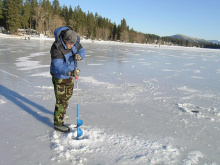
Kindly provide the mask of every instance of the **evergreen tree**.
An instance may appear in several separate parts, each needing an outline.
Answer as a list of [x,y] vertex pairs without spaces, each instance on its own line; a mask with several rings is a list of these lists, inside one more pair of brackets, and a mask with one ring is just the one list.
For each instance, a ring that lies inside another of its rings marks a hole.
[[47,14],[52,14],[53,12],[53,8],[49,0],[43,0],[41,6],[44,10],[46,13]]
[[120,40],[121,34],[121,25],[118,25],[117,28],[117,40]]
[[29,0],[26,0],[24,3],[22,10],[21,23],[21,27],[25,28],[25,29],[29,28],[29,23],[31,15],[31,4]]
[[0,20],[3,19],[3,4],[2,0],[0,0]]
[[23,1],[24,0],[7,0],[5,3],[5,11],[6,25],[7,30],[9,30],[11,34],[12,34],[16,33],[18,28],[20,28],[20,17],[21,9]]
[[5,8],[6,0],[0,0],[2,3],[2,18],[0,18],[0,25],[2,25],[6,30],[6,19],[5,15],[6,11],[5,13]]
[[128,30],[128,27],[125,19],[124,17],[121,21],[121,31]]
[[82,31],[81,34],[82,36],[86,36],[88,32],[87,27],[87,17],[85,12],[82,12],[82,23],[81,27]]
[[113,39],[113,40],[117,40],[117,28],[116,23],[114,23],[113,28],[113,33],[112,31]]
[[80,6],[76,6],[78,7],[75,7],[74,12],[74,22],[75,22],[74,26],[74,30],[76,31],[81,35],[82,35],[86,34],[87,28],[86,22],[87,22],[86,14],[81,10]]
[[129,32],[129,27],[128,27],[125,19],[124,17],[121,21],[120,32],[120,40],[126,42],[129,40],[129,35],[128,30]]
[[187,38],[185,46],[186,45],[188,48],[189,44],[189,40]]
[[29,0],[29,1],[31,5],[31,11],[29,23],[30,24],[29,27],[31,29],[36,29],[36,19],[35,21],[36,15],[36,9],[38,6],[38,1],[36,0]]
[[4,26],[4,15],[3,8],[4,10],[3,6],[3,2],[4,1],[0,0],[0,26]]
[[61,12],[61,15],[66,23],[65,27],[67,25],[68,19],[68,10],[67,6],[63,5]]
[[137,42],[135,38],[136,38],[137,32],[132,28],[129,32],[129,42],[133,43],[136,42]]
[[74,13],[71,5],[68,10],[67,17],[67,23],[66,23],[68,27],[69,27],[73,28],[74,26],[74,21],[73,16],[74,18]]
[[59,2],[59,0],[54,0],[52,4],[54,5],[52,5],[53,7],[53,14],[55,14],[59,15],[61,12],[61,8]]
[[92,12],[91,14],[88,10],[87,19],[87,26],[88,32],[87,37],[89,38],[93,38],[94,36],[94,32],[95,22],[95,18]]
[[112,21],[110,20],[109,20],[107,29],[108,27],[109,30],[109,36],[108,40],[114,40],[113,34],[114,28],[114,24],[110,22]]
[[104,39],[103,36],[104,38],[103,34],[104,24],[104,19],[96,13],[95,16],[95,26],[96,24],[95,29],[95,37],[100,40],[100,39]]

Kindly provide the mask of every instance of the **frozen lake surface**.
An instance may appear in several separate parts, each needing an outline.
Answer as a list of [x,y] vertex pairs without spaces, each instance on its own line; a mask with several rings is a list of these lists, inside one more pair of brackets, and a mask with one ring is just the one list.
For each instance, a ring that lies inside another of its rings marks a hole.
[[50,47],[54,41],[38,40],[0,39],[0,112],[0,164],[15,164],[19,165],[40,164],[90,164],[139,164],[143,165],[150,164],[182,164],[186,165],[197,164],[210,164],[215,165],[220,164],[220,87],[220,50],[150,45],[131,44],[108,42],[101,42],[81,41],[86,51],[86,59],[77,64],[81,71],[79,81],[79,100],[80,117],[83,121],[84,140],[72,140],[75,131],[73,127],[76,122],[76,92],[74,88],[75,95],[71,98],[67,113],[71,118],[65,122],[73,129],[70,133],[64,134],[53,130],[53,115],[55,100],[49,69],[50,63]]

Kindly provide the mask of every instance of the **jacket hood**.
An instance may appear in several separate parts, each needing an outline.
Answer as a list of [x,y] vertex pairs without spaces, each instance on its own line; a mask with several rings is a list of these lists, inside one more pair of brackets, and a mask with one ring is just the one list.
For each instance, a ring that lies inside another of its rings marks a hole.
[[54,32],[55,42],[59,44],[61,42],[65,49],[67,49],[66,45],[65,44],[62,39],[61,34],[62,31],[69,30],[69,27],[60,27],[56,29],[55,30]]
[[55,41],[58,42],[59,42],[60,38],[59,37],[62,31],[69,30],[69,27],[60,27],[56,29],[55,29],[54,33]]
[[[70,28],[68,27],[63,26],[61,27],[60,27],[54,30],[54,32],[55,42],[59,44],[61,43],[64,47],[66,50],[67,48],[61,36],[61,32],[63,31],[70,30]],[[78,35],[77,38],[76,42],[80,43],[78,42],[80,42],[80,38]]]

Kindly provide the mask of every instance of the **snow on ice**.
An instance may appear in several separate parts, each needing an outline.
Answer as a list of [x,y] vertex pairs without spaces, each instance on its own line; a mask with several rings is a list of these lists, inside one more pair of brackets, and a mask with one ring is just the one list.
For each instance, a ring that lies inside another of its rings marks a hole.
[[207,49],[149,45],[109,42],[94,42],[82,40],[82,44],[86,51],[86,58],[78,64],[80,70],[79,87],[79,100],[80,118],[84,123],[81,127],[84,133],[83,139],[78,140],[74,139],[76,131],[74,125],[76,121],[76,103],[77,97],[75,88],[67,112],[70,118],[64,122],[71,127],[71,132],[64,134],[53,129],[53,113],[55,101],[49,68],[50,64],[50,48],[53,40],[29,40],[5,38],[0,38],[0,59],[0,75],[1,79],[0,88],[0,156],[1,164],[16,164],[20,165],[39,164],[87,164],[91,165],[100,164],[129,164],[152,165],[156,164],[191,165],[197,164],[212,165],[220,164],[220,124],[220,90],[219,86],[220,76],[220,51]]

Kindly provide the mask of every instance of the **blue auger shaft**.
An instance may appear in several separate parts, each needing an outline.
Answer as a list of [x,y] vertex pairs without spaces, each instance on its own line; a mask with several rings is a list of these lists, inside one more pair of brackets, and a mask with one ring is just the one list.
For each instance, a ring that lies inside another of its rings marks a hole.
[[76,83],[77,87],[77,137],[76,137],[78,141],[80,139],[78,138],[82,135],[82,131],[79,127],[82,125],[83,121],[79,119],[79,106],[78,91],[78,77],[75,77],[76,82],[77,84]]
[[77,102],[77,119],[79,119],[79,104]]

